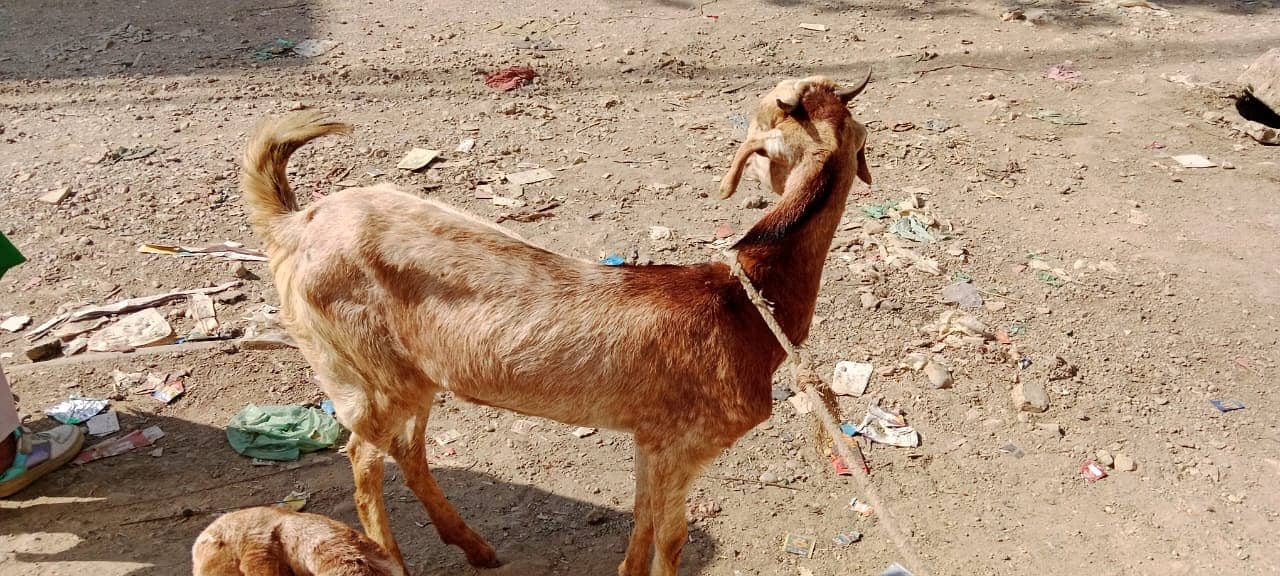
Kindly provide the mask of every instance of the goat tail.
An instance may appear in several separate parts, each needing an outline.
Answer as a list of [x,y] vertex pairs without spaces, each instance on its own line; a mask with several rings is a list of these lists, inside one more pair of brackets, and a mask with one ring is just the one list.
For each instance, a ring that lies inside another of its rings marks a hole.
[[287,180],[286,167],[291,155],[310,140],[329,134],[345,134],[351,131],[351,125],[330,121],[319,112],[302,112],[264,121],[255,131],[245,151],[241,171],[241,191],[248,211],[250,223],[258,234],[269,244],[277,243],[277,224],[281,218],[299,209],[296,197]]

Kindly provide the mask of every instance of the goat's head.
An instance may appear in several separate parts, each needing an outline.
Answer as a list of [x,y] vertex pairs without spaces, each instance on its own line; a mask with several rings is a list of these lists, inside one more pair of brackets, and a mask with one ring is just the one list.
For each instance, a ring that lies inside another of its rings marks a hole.
[[846,105],[867,86],[872,72],[868,70],[867,76],[854,87],[841,87],[828,78],[820,76],[783,80],[761,99],[755,115],[750,122],[746,139],[740,147],[728,172],[721,182],[721,198],[727,198],[735,192],[743,171],[749,169],[776,193],[782,195],[786,181],[792,170],[806,154],[847,154],[859,178],[870,185],[871,178],[865,159],[866,128],[852,117]]

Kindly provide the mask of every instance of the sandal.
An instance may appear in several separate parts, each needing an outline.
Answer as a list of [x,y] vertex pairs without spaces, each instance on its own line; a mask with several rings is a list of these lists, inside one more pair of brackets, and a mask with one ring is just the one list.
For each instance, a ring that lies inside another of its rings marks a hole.
[[83,432],[76,425],[62,425],[47,431],[32,433],[21,428],[14,431],[18,444],[13,464],[0,475],[0,498],[5,498],[20,491],[40,478],[70,461],[80,452],[85,440]]

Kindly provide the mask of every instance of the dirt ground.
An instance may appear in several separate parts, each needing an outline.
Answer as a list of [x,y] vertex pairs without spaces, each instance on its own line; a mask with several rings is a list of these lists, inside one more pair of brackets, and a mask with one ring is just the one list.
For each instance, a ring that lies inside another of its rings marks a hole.
[[[1085,1],[1024,4],[1025,21],[1001,19],[1018,5],[993,2],[811,2],[772,0],[471,4],[456,1],[53,1],[0,4],[0,227],[31,259],[0,280],[0,319],[27,314],[37,323],[78,306],[236,280],[237,262],[138,253],[144,241],[197,246],[231,239],[257,248],[237,195],[236,159],[255,122],[300,107],[321,109],[357,126],[353,137],[326,140],[297,154],[292,178],[302,198],[324,196],[351,185],[387,181],[490,218],[515,210],[474,196],[475,185],[536,165],[552,169],[556,178],[522,187],[530,208],[558,202],[547,219],[502,224],[554,250],[595,260],[616,253],[632,263],[690,263],[718,257],[717,228],[742,232],[763,215],[755,182],[726,202],[713,194],[757,97],[781,78],[821,73],[850,82],[873,66],[874,80],[852,109],[870,129],[871,192],[854,195],[830,254],[808,351],[827,377],[838,360],[869,361],[878,368],[866,396],[840,399],[847,420],[859,420],[870,400],[900,409],[923,438],[919,448],[876,446],[867,453],[874,484],[927,571],[932,574],[1280,574],[1280,430],[1276,425],[1280,286],[1280,154],[1231,131],[1230,86],[1249,62],[1280,41],[1278,2],[1171,0],[1155,9]],[[110,396],[113,371],[190,371],[187,394],[168,406],[137,394],[113,403],[125,431],[156,424],[167,433],[157,446],[59,471],[0,505],[0,574],[189,574],[189,546],[216,510],[276,501],[295,489],[311,492],[308,509],[357,526],[348,460],[333,450],[310,455],[294,466],[257,466],[229,449],[224,425],[243,405],[314,402],[320,393],[296,350],[239,350],[229,343],[180,352],[30,364],[25,335],[0,332],[0,352],[29,426],[51,426],[41,410],[70,395]],[[529,435],[509,431],[518,416],[443,398],[428,434],[457,430],[462,439],[431,451],[444,492],[508,564],[496,574],[610,574],[621,559],[631,522],[632,454],[629,437],[605,431],[577,439],[566,425],[541,420]],[[691,494],[694,517],[682,573],[724,575],[873,574],[903,559],[876,516],[859,517],[847,505],[860,491],[812,448],[810,419],[780,400],[771,418],[718,459]],[[442,543],[392,466],[385,488],[396,535],[415,574],[479,574]],[[923,327],[955,307],[942,288],[965,276],[983,292],[984,305],[965,310],[1011,341],[940,345]],[[916,196],[938,223],[933,244],[898,239],[859,207]],[[250,262],[237,298],[219,297],[219,319],[242,330],[255,309],[278,300],[265,263]],[[893,369],[913,351],[950,365],[955,386],[937,390],[918,372]],[[254,55],[275,38],[332,40],[337,46],[318,57]],[[527,64],[540,74],[535,85],[504,94],[485,87],[484,73]],[[1078,472],[1101,449],[1137,465],[1090,484]],[[1009,394],[1016,381],[1044,386],[1051,402],[1044,413],[1020,412]],[[444,158],[424,173],[396,170],[395,163],[412,146],[444,150]],[[817,538],[812,559],[782,551],[786,532]],[[104,153],[118,148],[156,147],[150,157],[112,162]],[[161,307],[180,335],[192,328],[178,302]],[[1184,170],[1170,156],[1195,153],[1218,166]],[[1239,399],[1245,409],[1219,413],[1210,399]],[[840,547],[831,538],[855,529],[863,541]],[[70,195],[56,205],[37,198],[65,187]],[[1045,109],[1085,122],[1055,125]],[[476,140],[470,153],[453,151],[467,137]]]

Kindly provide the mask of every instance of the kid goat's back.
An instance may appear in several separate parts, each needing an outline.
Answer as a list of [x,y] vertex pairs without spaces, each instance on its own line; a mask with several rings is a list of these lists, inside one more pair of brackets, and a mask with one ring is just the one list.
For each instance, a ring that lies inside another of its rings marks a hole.
[[[441,492],[425,461],[424,431],[435,394],[445,389],[464,400],[564,422],[633,432],[636,446],[635,526],[619,574],[674,576],[687,534],[684,505],[690,483],[707,463],[771,413],[770,380],[785,354],[726,264],[609,267],[551,252],[445,204],[403,193],[388,185],[345,190],[300,209],[284,175],[289,155],[308,140],[348,128],[305,113],[266,122],[255,134],[244,157],[243,191],[254,227],[267,244],[286,322],[335,406],[338,419],[353,433],[349,444],[359,516],[369,536],[402,562],[381,499],[384,452],[393,456],[445,542],[459,546],[474,566],[496,566],[495,550],[465,523]],[[823,77],[784,81],[762,101],[751,130],[722,185],[722,193],[731,194],[746,163],[761,158],[782,185],[780,201],[737,245],[740,262],[749,278],[775,306],[776,318],[797,344],[807,337],[825,257],[855,177],[870,178],[860,161],[867,131],[850,116],[845,104],[867,84],[844,90]]]

